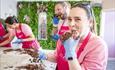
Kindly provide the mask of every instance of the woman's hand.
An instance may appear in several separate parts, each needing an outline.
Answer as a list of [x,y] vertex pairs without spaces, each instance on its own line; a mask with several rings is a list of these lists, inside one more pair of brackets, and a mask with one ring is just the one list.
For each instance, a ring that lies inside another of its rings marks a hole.
[[77,57],[76,54],[76,47],[78,44],[79,40],[80,39],[76,40],[71,37],[70,38],[64,41],[63,43],[65,50],[65,58],[67,59],[73,57],[71,58],[76,58]]

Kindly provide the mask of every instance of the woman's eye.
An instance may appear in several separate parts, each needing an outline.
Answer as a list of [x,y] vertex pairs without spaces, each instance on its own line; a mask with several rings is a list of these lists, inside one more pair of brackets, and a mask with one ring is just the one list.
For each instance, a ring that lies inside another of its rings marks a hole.
[[70,18],[68,18],[68,21],[71,22],[73,20]]
[[78,22],[82,19],[78,18],[73,19],[76,21],[74,22]]

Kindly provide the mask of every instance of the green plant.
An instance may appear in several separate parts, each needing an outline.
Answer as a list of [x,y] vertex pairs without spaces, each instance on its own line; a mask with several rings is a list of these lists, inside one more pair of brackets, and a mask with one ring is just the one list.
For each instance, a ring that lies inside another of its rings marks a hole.
[[100,21],[101,17],[100,19],[101,9],[103,8],[99,7],[93,7],[93,10],[96,22],[96,29],[97,35],[100,35]]
[[[31,28],[36,38],[38,34],[38,17],[39,19],[37,12],[37,8],[38,10],[37,5],[38,4],[42,4],[43,3],[43,5],[46,5],[48,10],[47,13],[47,40],[39,40],[41,46],[46,49],[54,49],[56,45],[56,42],[52,40],[50,36],[51,34],[53,25],[52,24],[52,19],[54,12],[54,10],[55,2],[48,1],[48,2],[19,2],[18,5],[21,4],[22,6],[22,8],[19,8],[18,6],[18,18],[20,22],[25,23],[24,16],[27,15],[30,17],[30,22],[28,24]],[[96,20],[98,24],[97,25],[98,30],[100,27],[99,26],[100,20],[100,16],[99,18],[101,8],[97,7],[96,7],[93,9],[96,16]],[[78,3],[79,2],[71,1],[70,0],[71,5]],[[88,1],[82,0],[86,2]],[[98,32],[99,34],[99,29]],[[80,2],[82,2],[81,0]]]

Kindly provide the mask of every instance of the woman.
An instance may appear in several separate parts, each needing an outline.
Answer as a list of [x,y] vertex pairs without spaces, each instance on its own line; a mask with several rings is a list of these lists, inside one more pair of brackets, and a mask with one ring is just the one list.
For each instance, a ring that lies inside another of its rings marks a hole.
[[9,35],[8,30],[7,32],[6,25],[4,23],[4,21],[3,23],[1,19],[0,22],[0,46],[6,47],[10,47],[12,45],[10,43],[3,45],[1,43],[7,40]]
[[18,22],[17,18],[13,16],[14,17],[10,16],[8,17],[7,17],[5,21],[6,25],[7,26],[10,33],[9,37],[10,38],[6,41],[2,43],[6,44],[12,41],[12,40],[15,35],[18,39],[17,38],[16,42],[13,43],[22,43],[22,48],[32,48],[39,49],[40,45],[35,38],[30,27],[26,24],[22,24]]

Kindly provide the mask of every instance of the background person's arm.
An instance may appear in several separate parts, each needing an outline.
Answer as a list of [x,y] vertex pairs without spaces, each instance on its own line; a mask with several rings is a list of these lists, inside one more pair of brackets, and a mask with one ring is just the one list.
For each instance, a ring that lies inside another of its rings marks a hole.
[[35,40],[35,39],[34,35],[29,35],[31,36],[27,36],[29,37],[25,39],[22,39],[23,43],[25,41],[31,41]]
[[8,38],[4,41],[1,43],[0,42],[0,46],[3,46],[9,43],[13,40],[14,37],[12,33],[10,33]]
[[10,34],[11,33],[8,33],[4,35],[3,38],[7,38]]

